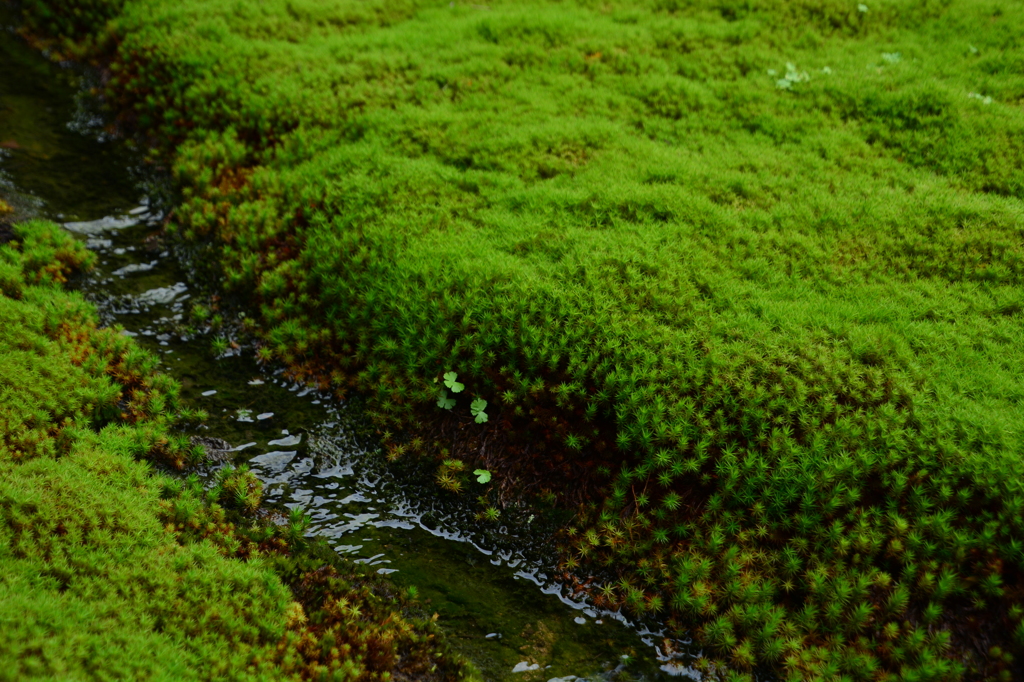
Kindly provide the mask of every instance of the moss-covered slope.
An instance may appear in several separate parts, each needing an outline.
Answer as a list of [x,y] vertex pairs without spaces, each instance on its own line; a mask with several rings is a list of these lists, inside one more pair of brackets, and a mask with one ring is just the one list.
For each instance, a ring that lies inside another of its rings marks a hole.
[[34,222],[14,227],[14,239],[0,248],[0,679],[317,680],[464,679],[469,670],[446,652],[435,625],[408,617],[403,600],[377,577],[349,569],[323,548],[305,546],[301,513],[290,520],[256,520],[252,513],[260,503],[258,482],[248,473],[225,468],[207,490],[195,476],[185,481],[155,472],[153,464],[174,468],[203,456],[171,428],[182,415],[174,382],[154,372],[155,359],[115,330],[95,328],[95,312],[79,295],[63,292],[58,285],[78,266],[87,265],[92,256],[54,224]]
[[[1024,229],[1024,79],[1019,68],[1024,19],[1013,2],[952,0],[802,1],[497,2],[484,5],[427,1],[273,0],[225,4],[216,0],[89,0],[114,20],[91,23],[88,54],[108,60],[105,94],[119,123],[152,147],[153,160],[172,165],[182,198],[174,220],[185,239],[215,243],[228,288],[257,297],[265,358],[279,357],[300,372],[370,392],[380,423],[413,428],[455,397],[454,414],[472,423],[471,400],[484,400],[491,442],[519,433],[503,472],[546,471],[552,489],[589,478],[605,491],[581,516],[566,566],[597,559],[621,572],[600,598],[696,626],[711,651],[737,671],[765,665],[796,679],[951,679],[1011,674],[1007,656],[1024,653],[1024,498],[1019,475],[1024,442]],[[64,3],[34,0],[25,4],[37,30],[62,31],[69,15]],[[450,370],[467,389],[455,396],[440,381]],[[395,444],[393,451],[431,449],[429,440]]]

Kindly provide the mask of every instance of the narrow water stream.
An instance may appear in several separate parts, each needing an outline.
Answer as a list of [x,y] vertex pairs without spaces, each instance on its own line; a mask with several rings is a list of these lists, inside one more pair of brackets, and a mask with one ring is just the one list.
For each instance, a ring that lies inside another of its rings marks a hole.
[[[101,121],[76,99],[86,77],[68,65],[52,64],[25,46],[11,31],[0,32],[0,196],[16,207],[21,218],[36,215],[60,221],[99,255],[100,266],[81,286],[100,309],[104,324],[116,324],[162,358],[163,369],[183,384],[186,399],[209,412],[210,418],[197,435],[207,439],[217,461],[247,462],[265,482],[270,505],[302,506],[314,517],[311,531],[326,537],[339,553],[377,568],[404,587],[415,587],[428,612],[435,612],[454,642],[491,680],[537,681],[662,679],[699,676],[684,664],[690,657],[667,658],[662,636],[570,598],[553,580],[551,530],[526,509],[504,511],[498,523],[478,522],[472,498],[444,493],[412,465],[399,472],[377,452],[373,436],[354,401],[342,403],[285,381],[279,371],[257,365],[251,349],[233,349],[226,329],[237,328],[239,319],[228,319],[220,332],[190,330],[189,307],[203,296],[183,265],[189,257],[168,246],[160,233],[161,217],[140,194],[130,155],[121,146],[103,138]],[[11,25],[11,18],[0,5],[0,25]]]

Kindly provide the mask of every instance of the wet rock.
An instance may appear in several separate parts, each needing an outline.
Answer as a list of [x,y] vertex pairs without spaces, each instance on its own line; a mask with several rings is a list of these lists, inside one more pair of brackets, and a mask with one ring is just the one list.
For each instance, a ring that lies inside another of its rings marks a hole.
[[233,449],[230,443],[225,440],[218,438],[195,436],[190,437],[191,444],[196,445],[201,445],[205,450],[210,459],[216,462],[223,462],[228,460]]

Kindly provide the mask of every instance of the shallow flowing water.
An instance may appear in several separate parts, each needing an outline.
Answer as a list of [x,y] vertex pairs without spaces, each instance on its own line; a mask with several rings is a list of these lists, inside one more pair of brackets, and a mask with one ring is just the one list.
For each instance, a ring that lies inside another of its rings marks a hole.
[[[699,676],[685,665],[692,655],[668,657],[663,636],[571,597],[552,576],[552,527],[527,508],[505,509],[497,522],[478,521],[473,496],[444,493],[415,464],[389,465],[377,450],[374,436],[353,400],[343,403],[284,380],[279,370],[258,365],[251,349],[233,347],[230,329],[239,329],[241,313],[234,313],[218,331],[192,329],[188,312],[195,300],[209,301],[185,266],[198,256],[169,248],[160,231],[162,215],[146,201],[126,149],[104,138],[100,119],[75,99],[87,77],[67,65],[55,65],[27,47],[10,31],[0,32],[0,196],[16,207],[21,217],[37,215],[60,221],[99,255],[100,267],[80,286],[99,305],[104,324],[117,324],[162,358],[163,369],[179,381],[189,402],[208,411],[211,417],[196,435],[207,439],[216,461],[247,462],[266,484],[268,504],[285,507],[303,506],[313,517],[311,532],[324,536],[339,553],[376,568],[404,587],[414,587],[428,612],[435,612],[454,644],[492,680],[651,680]],[[0,26],[11,22],[0,6]],[[682,642],[671,642],[672,649],[686,650]]]

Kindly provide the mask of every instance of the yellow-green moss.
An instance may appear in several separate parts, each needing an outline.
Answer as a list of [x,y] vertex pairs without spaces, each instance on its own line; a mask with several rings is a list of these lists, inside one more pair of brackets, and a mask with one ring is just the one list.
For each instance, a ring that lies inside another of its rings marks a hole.
[[[262,354],[338,388],[367,391],[375,418],[393,433],[417,428],[425,410],[442,411],[441,376],[451,370],[465,386],[451,413],[497,439],[521,438],[498,469],[512,476],[546,467],[552,491],[588,478],[603,491],[584,508],[564,547],[567,568],[598,560],[622,576],[600,598],[694,628],[718,658],[740,672],[764,664],[793,677],[948,679],[1009,675],[1024,654],[1024,491],[1018,473],[1024,448],[1024,242],[1023,16],[1010,0],[642,0],[462,3],[437,0],[270,0],[227,4],[218,0],[81,0],[114,19],[95,28],[91,43],[109,66],[104,94],[117,121],[173,170],[180,197],[172,222],[184,239],[215,244],[227,288],[253,301]],[[487,426],[472,424],[472,400],[487,400]],[[57,1],[33,0],[65,22]]]
[[290,519],[256,521],[253,514],[260,502],[260,483],[246,470],[224,469],[209,490],[194,476],[184,481],[155,471],[154,464],[177,469],[201,459],[202,452],[173,430],[182,413],[176,383],[155,372],[155,359],[115,329],[97,329],[94,309],[77,294],[58,287],[76,267],[90,263],[92,256],[55,224],[36,222],[15,227],[16,240],[0,247],[0,577],[0,677],[19,679],[287,680],[299,679],[384,680],[406,675],[435,680],[462,679],[472,674],[458,659],[447,653],[435,624],[409,617],[405,603],[379,578],[346,566],[328,549],[302,540],[306,521],[299,512]]

